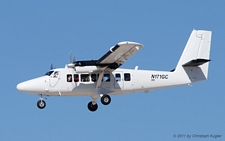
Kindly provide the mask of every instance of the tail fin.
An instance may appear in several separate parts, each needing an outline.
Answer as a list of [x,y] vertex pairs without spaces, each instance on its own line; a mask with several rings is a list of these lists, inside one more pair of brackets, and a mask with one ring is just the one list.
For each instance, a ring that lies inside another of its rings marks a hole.
[[184,50],[179,61],[175,70],[176,71],[181,70],[185,70],[186,73],[191,81],[193,82],[207,79],[208,75],[208,66],[210,59],[209,60],[210,55],[211,37],[212,32],[211,31],[201,30],[193,30],[191,34]]

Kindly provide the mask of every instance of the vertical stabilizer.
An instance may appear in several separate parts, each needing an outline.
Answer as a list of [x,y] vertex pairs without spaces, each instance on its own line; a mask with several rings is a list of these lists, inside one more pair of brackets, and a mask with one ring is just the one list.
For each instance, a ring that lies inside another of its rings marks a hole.
[[190,77],[189,78],[192,82],[194,81],[198,81],[207,79],[208,75],[208,63],[210,60],[210,52],[211,40],[211,36],[212,32],[211,31],[201,30],[193,30],[191,34],[184,50],[179,61],[175,70],[176,71],[185,70],[186,74]]

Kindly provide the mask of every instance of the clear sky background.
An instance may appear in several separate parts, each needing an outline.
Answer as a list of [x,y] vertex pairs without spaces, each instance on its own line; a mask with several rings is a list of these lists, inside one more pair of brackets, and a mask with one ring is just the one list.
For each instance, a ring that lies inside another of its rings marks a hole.
[[[52,140],[56,141],[69,140],[105,140],[109,141],[140,140],[146,141],[151,140],[157,141],[190,140],[185,138],[179,139],[173,137],[174,134],[199,134],[203,135],[217,134],[223,136],[217,140],[225,140],[225,57],[225,2],[209,0],[191,0],[187,1],[175,0],[157,0],[153,1],[147,0],[140,1],[134,0],[93,1],[75,0],[60,1],[56,0],[40,0],[36,1],[28,0],[19,1],[15,0],[1,1],[0,2],[0,91],[0,141],[22,141],[26,140],[39,141]],[[56,67],[64,67],[69,61],[69,54],[72,50],[78,60],[85,60],[98,59],[108,51],[110,47],[121,41],[135,41],[143,44],[144,48],[128,60],[122,67],[132,69],[138,65],[139,69],[162,70],[170,70],[174,69],[193,29],[213,30],[212,38],[211,57],[208,80],[188,86],[183,86],[151,91],[147,94],[142,93],[114,96],[110,105],[104,107],[98,100],[99,108],[94,114],[87,109],[87,103],[91,101],[91,97],[49,97],[46,101],[48,106],[43,110],[38,109],[36,104],[39,99],[38,95],[30,95],[16,91],[16,85],[23,81],[41,76],[49,70],[51,62]],[[215,140],[211,137],[202,140]],[[199,140],[203,138],[193,138],[191,140]]]

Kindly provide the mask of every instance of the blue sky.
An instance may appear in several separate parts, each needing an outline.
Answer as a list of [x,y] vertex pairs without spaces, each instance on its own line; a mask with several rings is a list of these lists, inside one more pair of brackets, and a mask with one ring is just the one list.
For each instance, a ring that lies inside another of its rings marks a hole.
[[[1,88],[0,109],[0,140],[16,141],[33,140],[53,140],[57,141],[66,140],[106,140],[110,141],[119,140],[152,140],[156,141],[167,140],[190,140],[186,138],[178,139],[173,137],[174,134],[205,134],[218,134],[223,136],[217,140],[224,140],[225,136],[225,98],[224,93],[225,77],[224,73],[225,65],[224,60],[225,44],[224,40],[225,30],[224,1],[208,1],[198,0],[182,1],[174,0],[168,1],[164,0],[146,1],[129,0],[99,1],[77,1],[73,0],[63,1],[54,0],[36,1],[25,0],[21,1],[11,0],[7,1],[0,1],[0,57],[1,63],[0,74]],[[163,70],[172,70],[176,65],[192,30],[195,29],[213,30],[212,40],[211,57],[208,80],[188,86],[183,86],[151,91],[147,94],[139,93],[129,95],[113,96],[111,104],[107,107],[100,104],[98,111],[93,113],[88,111],[87,104],[91,99],[90,97],[48,97],[45,110],[40,110],[35,106],[39,96],[26,94],[16,91],[16,85],[20,82],[43,75],[48,71],[51,63],[56,67],[62,67],[69,62],[69,54],[72,50],[78,60],[98,59],[108,51],[110,47],[121,41],[135,41],[143,44],[144,48],[128,60],[121,68],[132,68],[138,65],[140,69]],[[215,140],[211,137],[204,140]],[[191,138],[196,141],[200,138]]]

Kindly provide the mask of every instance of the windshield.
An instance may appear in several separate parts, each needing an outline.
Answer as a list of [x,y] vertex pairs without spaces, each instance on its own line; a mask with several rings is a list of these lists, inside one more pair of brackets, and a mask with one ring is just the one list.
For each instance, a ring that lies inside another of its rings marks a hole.
[[50,75],[55,71],[50,71],[45,74],[46,75],[50,76]]

